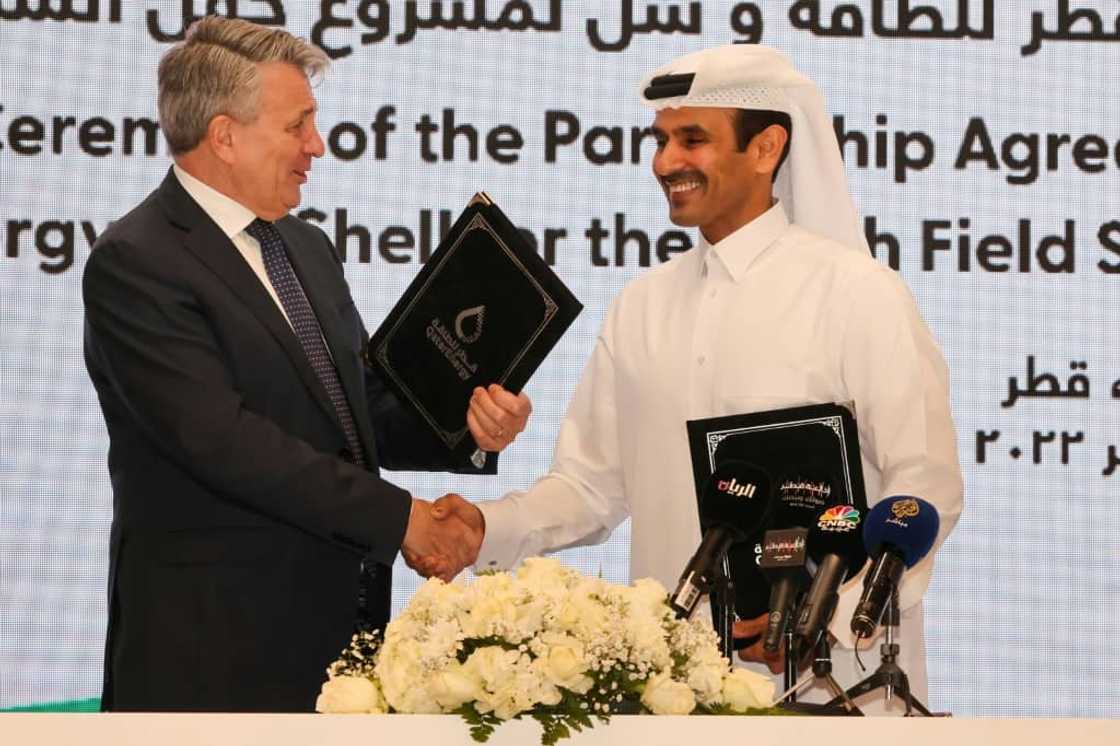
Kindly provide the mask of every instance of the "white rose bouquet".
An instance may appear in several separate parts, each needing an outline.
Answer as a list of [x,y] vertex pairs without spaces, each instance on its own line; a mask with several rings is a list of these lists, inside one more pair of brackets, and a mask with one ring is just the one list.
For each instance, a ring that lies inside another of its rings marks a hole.
[[543,725],[542,743],[547,745],[593,724],[592,716],[604,722],[614,713],[692,714],[731,714],[763,711],[775,695],[770,678],[732,667],[719,651],[716,633],[702,622],[677,619],[667,604],[666,588],[646,578],[626,587],[583,576],[554,559],[530,558],[514,573],[483,575],[470,585],[430,579],[419,589],[404,612],[387,626],[383,642],[374,634],[360,633],[331,667],[316,706],[319,712],[457,713],[469,722],[473,738],[484,742],[501,722],[528,714]]

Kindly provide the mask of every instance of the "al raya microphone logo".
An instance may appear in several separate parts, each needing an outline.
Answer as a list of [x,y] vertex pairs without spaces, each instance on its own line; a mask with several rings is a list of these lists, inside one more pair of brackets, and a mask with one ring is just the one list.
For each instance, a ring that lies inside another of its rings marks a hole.
[[744,484],[739,482],[734,477],[729,480],[720,480],[717,485],[717,490],[734,497],[739,497],[752,498],[757,491],[757,487],[751,483]]

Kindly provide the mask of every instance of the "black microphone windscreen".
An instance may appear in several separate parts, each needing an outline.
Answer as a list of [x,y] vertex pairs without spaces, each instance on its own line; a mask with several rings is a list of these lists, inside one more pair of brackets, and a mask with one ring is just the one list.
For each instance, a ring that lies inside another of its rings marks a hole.
[[859,509],[849,505],[836,505],[821,512],[811,525],[807,543],[809,554],[815,562],[820,563],[826,555],[836,555],[842,558],[846,564],[845,580],[851,578],[861,570],[867,559],[862,534],[862,519]]
[[769,512],[772,492],[771,480],[765,470],[743,461],[731,460],[719,465],[707,483],[700,504],[700,519],[702,531],[721,525],[732,529],[736,541],[741,541],[758,529],[766,519]]

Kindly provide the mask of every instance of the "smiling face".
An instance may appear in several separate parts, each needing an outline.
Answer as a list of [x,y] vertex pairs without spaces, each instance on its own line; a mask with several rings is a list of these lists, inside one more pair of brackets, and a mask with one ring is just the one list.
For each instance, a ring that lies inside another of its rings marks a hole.
[[726,108],[684,107],[661,109],[656,115],[653,126],[657,142],[657,151],[653,160],[653,170],[668,199],[671,221],[680,226],[698,226],[708,242],[714,244],[769,209],[771,201],[771,174],[778,159],[770,154],[779,137],[778,154],[785,141],[785,131],[778,127],[768,128],[754,138],[744,150],[738,150],[733,122],[735,110]]
[[258,64],[260,79],[258,114],[254,120],[247,122],[229,120],[228,147],[223,158],[228,164],[231,196],[265,220],[277,220],[298,205],[301,199],[300,186],[306,182],[313,158],[322,156],[324,145],[315,125],[316,103],[306,76],[297,66],[281,62]]

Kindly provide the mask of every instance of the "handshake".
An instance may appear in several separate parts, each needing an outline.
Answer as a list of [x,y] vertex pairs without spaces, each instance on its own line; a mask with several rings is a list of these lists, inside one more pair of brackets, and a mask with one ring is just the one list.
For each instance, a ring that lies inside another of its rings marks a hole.
[[480,509],[457,494],[448,493],[433,503],[413,497],[409,522],[401,549],[407,564],[423,577],[438,577],[447,583],[466,567],[476,561],[485,532],[485,522]]
[[[409,522],[401,549],[408,565],[424,577],[438,577],[447,582],[476,560],[485,532],[484,519],[479,509],[456,493],[449,493],[433,503],[413,497]],[[523,392],[515,395],[496,383],[486,387],[476,387],[472,393],[466,416],[467,425],[477,445],[484,450],[498,452],[508,446],[525,427],[532,408],[530,400]]]

